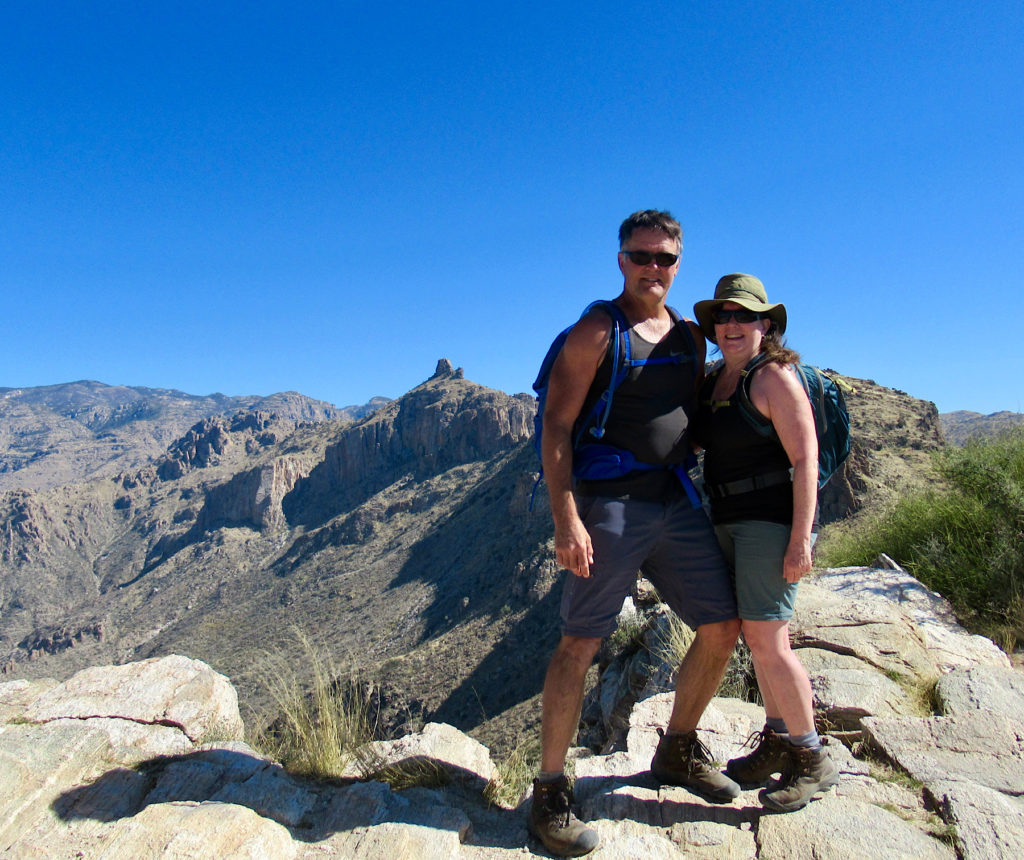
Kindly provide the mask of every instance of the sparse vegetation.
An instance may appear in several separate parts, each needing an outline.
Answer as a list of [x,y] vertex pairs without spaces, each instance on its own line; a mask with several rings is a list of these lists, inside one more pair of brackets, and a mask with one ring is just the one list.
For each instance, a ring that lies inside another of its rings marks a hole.
[[930,716],[940,712],[936,689],[939,677],[935,675],[924,677],[912,675],[907,675],[892,671],[885,671],[886,676],[900,685],[907,694],[912,708],[912,712],[920,716]]
[[296,632],[305,658],[303,667],[308,675],[311,688],[307,691],[293,662],[280,655],[267,655],[264,660],[266,688],[281,713],[272,725],[257,734],[253,745],[260,751],[273,757],[292,773],[319,778],[340,778],[351,761],[359,762],[360,753],[373,738],[369,701],[363,685],[356,676],[342,674],[333,662],[322,656],[305,635]]
[[637,611],[624,616],[619,625],[608,639],[605,648],[610,654],[617,654],[627,649],[635,649],[640,643],[647,626],[647,618],[643,613]]
[[943,481],[940,487],[908,494],[882,513],[827,532],[820,551],[820,559],[825,566],[868,565],[884,551],[916,578],[948,599],[966,628],[989,636],[1008,652],[1024,639],[1024,428],[1016,428],[991,439],[971,440],[963,448],[950,448],[935,454],[935,466]]
[[389,765],[374,747],[375,724],[371,712],[371,684],[353,672],[343,672],[300,632],[295,632],[305,658],[304,665],[311,687],[307,690],[293,663],[280,655],[265,655],[265,683],[281,714],[270,726],[259,731],[252,743],[257,750],[278,760],[288,771],[297,775],[322,779],[336,779],[357,774],[359,778],[383,780],[396,790],[417,786],[438,786],[448,782],[447,772],[433,760],[420,757]]
[[659,627],[656,634],[655,656],[670,666],[676,667],[680,664],[688,649],[692,643],[695,635],[694,631],[673,613],[669,611],[665,615],[662,623]]
[[520,737],[507,757],[496,765],[497,775],[485,786],[484,795],[489,803],[509,808],[514,807],[526,791],[539,769],[541,750],[539,734],[533,733],[527,736]]
[[717,696],[739,699],[750,702],[761,703],[752,657],[749,648],[741,637],[733,651],[722,682],[717,692]]

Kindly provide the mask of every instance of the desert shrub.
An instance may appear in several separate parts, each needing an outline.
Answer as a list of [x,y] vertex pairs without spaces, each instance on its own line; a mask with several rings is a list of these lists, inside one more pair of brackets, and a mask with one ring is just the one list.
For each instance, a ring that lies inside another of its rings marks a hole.
[[516,806],[539,770],[541,755],[540,737],[535,732],[520,737],[507,757],[496,764],[496,776],[485,786],[484,795],[489,803],[509,808]]
[[935,454],[935,467],[943,482],[939,487],[908,494],[885,511],[829,533],[821,549],[821,561],[828,566],[867,565],[884,551],[915,577],[950,600],[961,621],[971,630],[989,635],[1008,650],[1024,638],[1024,429],[1017,428],[990,439],[971,440],[961,448],[949,448]]
[[[344,673],[301,633],[296,633],[305,659],[299,664],[281,655],[265,654],[262,663],[262,680],[280,715],[254,738],[254,745],[260,752],[276,759],[289,771],[298,775],[325,778],[341,777],[351,762],[360,763],[360,753],[373,738],[373,725],[370,715],[370,699],[362,682],[353,673]],[[307,682],[300,676],[299,667]]]
[[374,746],[376,723],[373,711],[373,685],[354,671],[341,670],[322,648],[315,647],[303,633],[295,631],[305,657],[301,664],[282,655],[264,654],[261,673],[265,687],[278,708],[279,716],[253,738],[254,749],[279,761],[291,774],[322,779],[335,779],[356,774],[362,779],[379,779],[397,790],[415,786],[438,786],[448,781],[447,771],[431,759],[411,758],[396,764],[388,764]]

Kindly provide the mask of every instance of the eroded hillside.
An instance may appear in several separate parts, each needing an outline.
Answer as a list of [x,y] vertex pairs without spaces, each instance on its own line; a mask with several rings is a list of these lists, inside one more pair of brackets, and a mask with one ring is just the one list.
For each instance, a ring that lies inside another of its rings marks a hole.
[[[544,665],[556,639],[561,578],[550,549],[551,525],[543,489],[532,512],[527,508],[538,465],[529,440],[535,401],[480,387],[442,361],[431,379],[363,419],[303,423],[262,410],[204,419],[183,433],[153,462],[109,477],[37,492],[21,489],[0,496],[0,656],[4,670],[18,677],[65,677],[81,667],[179,653],[204,660],[236,681],[248,713],[266,711],[264,654],[279,653],[301,667],[300,630],[343,667],[363,667],[377,682],[385,727],[413,726],[432,718],[466,729],[523,719],[526,701],[540,691]],[[825,518],[837,518],[927,476],[928,453],[942,443],[934,406],[863,380],[850,380],[855,454],[822,499]]]

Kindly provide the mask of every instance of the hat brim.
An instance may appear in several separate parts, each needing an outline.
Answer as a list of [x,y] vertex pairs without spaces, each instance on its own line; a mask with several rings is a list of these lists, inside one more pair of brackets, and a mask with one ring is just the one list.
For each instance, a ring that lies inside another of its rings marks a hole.
[[732,302],[744,308],[761,314],[770,319],[776,324],[779,334],[784,334],[787,324],[787,312],[783,303],[765,303],[741,297],[731,298],[723,299],[713,299],[700,301],[694,305],[694,312],[701,330],[707,340],[717,345],[714,329],[713,313],[727,302]]

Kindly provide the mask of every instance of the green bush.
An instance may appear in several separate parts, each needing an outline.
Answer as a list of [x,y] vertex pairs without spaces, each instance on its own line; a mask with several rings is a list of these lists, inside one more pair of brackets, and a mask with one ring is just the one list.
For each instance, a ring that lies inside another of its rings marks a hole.
[[942,481],[937,488],[908,494],[886,511],[827,534],[820,552],[821,561],[828,566],[869,565],[882,551],[926,585],[949,599],[962,622],[969,628],[989,636],[1008,650],[1024,638],[1024,429],[1017,428],[990,439],[969,441],[963,448],[950,448],[935,454],[935,468]]

